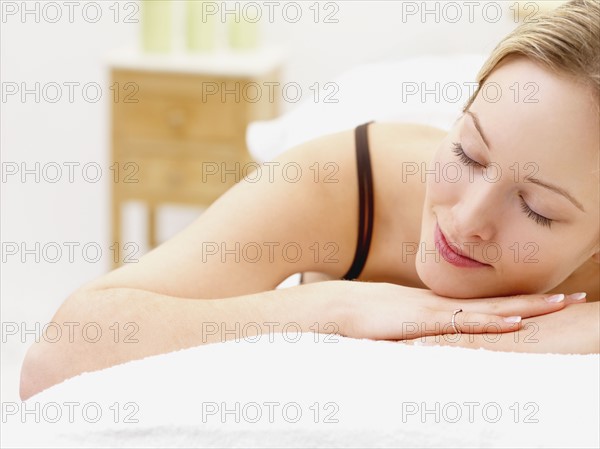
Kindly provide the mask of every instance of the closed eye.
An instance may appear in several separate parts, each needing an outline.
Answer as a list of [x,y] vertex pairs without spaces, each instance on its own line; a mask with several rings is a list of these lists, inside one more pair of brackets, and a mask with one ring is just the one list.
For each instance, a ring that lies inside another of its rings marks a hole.
[[477,166],[484,167],[484,165],[478,163],[470,158],[465,154],[461,144],[457,142],[453,142],[453,152],[459,159],[464,165],[471,166]]
[[[543,216],[539,214],[534,211],[529,207],[521,196],[520,197],[521,209],[527,216],[533,220],[538,224],[544,227],[550,228],[553,220]],[[457,142],[453,142],[453,152],[459,159],[462,163],[468,166],[475,166],[486,167],[470,158],[465,154],[461,144]]]
[[520,197],[521,203],[521,208],[526,215],[537,223],[545,227],[550,228],[553,221],[552,219],[549,219],[535,212],[527,205],[522,197]]

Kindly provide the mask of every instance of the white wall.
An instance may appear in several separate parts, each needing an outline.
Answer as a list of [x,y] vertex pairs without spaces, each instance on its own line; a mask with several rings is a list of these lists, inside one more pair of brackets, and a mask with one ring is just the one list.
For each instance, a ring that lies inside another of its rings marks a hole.
[[[292,25],[280,20],[264,30],[265,39],[284,40],[290,46],[293,56],[289,63],[287,75],[303,85],[311,81],[330,80],[338,73],[357,64],[385,60],[395,60],[426,53],[435,54],[489,52],[497,42],[516,25],[508,2],[473,2],[473,22],[469,23],[468,8],[461,2],[427,2],[426,7],[422,8],[423,2],[375,1],[349,1],[339,3],[339,11],[335,16],[340,23],[311,23],[311,12],[306,9],[307,21]],[[490,19],[494,19],[494,12],[498,7],[502,14],[496,24],[484,19],[484,8]],[[423,22],[421,13],[427,9],[434,11],[437,5],[439,16],[427,14]],[[455,23],[447,22],[445,18],[452,20],[456,11],[462,12],[462,19]],[[412,7],[418,7],[419,13],[408,15]]]
[[[69,22],[68,10],[62,1],[57,2],[64,16],[56,23],[48,22],[55,14],[47,2],[25,2],[29,10],[38,7],[42,13],[38,24],[34,15],[8,14],[16,7],[20,9],[24,3],[2,1],[0,77],[4,87],[9,83],[40,84],[73,82],[83,84],[95,81],[104,87],[104,94],[96,104],[85,101],[77,87],[73,103],[64,98],[55,104],[42,100],[37,104],[30,94],[23,103],[17,95],[2,99],[0,126],[2,163],[25,162],[31,169],[37,161],[42,165],[53,162],[63,166],[64,162],[97,162],[105,171],[99,183],[82,182],[81,171],[76,170],[76,182],[68,183],[65,171],[62,180],[54,184],[46,182],[35,183],[30,175],[24,184],[14,175],[1,183],[1,238],[3,243],[24,243],[31,249],[37,241],[42,245],[54,242],[66,249],[58,264],[41,259],[39,263],[30,255],[23,264],[18,256],[3,255],[1,286],[2,322],[26,323],[31,328],[38,322],[45,323],[68,294],[85,282],[100,275],[108,269],[109,209],[109,106],[111,101],[104,58],[114,48],[138,41],[139,23],[122,23],[123,13],[131,10],[126,1],[120,3],[121,21],[114,23],[114,1],[99,2],[103,17],[95,24],[83,19],[82,11],[90,2],[76,2],[73,24]],[[284,43],[288,48],[289,60],[282,82],[294,81],[303,86],[330,81],[340,72],[357,64],[429,53],[488,52],[498,40],[515,26],[508,3],[497,2],[486,11],[493,19],[496,5],[502,4],[502,16],[495,24],[483,19],[482,12],[486,2],[476,2],[473,23],[469,23],[467,6],[458,4],[439,6],[441,13],[438,24],[434,15],[427,15],[424,23],[418,15],[403,17],[403,2],[352,1],[335,3],[337,23],[314,23],[309,1],[302,5],[303,17],[296,23],[286,22],[281,14],[276,14],[274,23],[262,23],[263,42]],[[3,398],[14,398],[18,370],[24,351],[34,337],[26,336],[26,343],[21,343],[18,337],[6,336],[9,341],[2,345],[3,373],[2,388]],[[161,216],[161,241],[167,238],[196,217],[201,209],[178,211],[174,209]],[[98,242],[105,255],[98,263],[87,263],[77,250],[74,262],[68,261],[65,242]],[[143,241],[140,208],[131,207],[125,239]],[[177,32],[183,32],[181,12],[184,8],[179,4],[175,16]],[[456,11],[458,5],[464,17],[457,23],[449,23]],[[319,8],[322,13],[334,10],[321,2]],[[422,2],[408,2],[410,7],[422,8]],[[294,105],[283,103],[286,111]],[[283,9],[283,2],[275,11]]]

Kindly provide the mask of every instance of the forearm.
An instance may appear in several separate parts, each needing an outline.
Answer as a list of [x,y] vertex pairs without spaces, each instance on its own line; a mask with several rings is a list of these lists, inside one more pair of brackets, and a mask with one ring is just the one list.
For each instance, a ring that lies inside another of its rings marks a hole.
[[[222,299],[191,299],[174,297],[136,289],[123,288],[83,291],[72,295],[61,307],[52,321],[63,329],[63,337],[55,343],[44,337],[30,348],[22,369],[22,396],[28,396],[82,372],[97,370],[128,361],[204,344],[239,338],[250,338],[264,332],[280,332],[286,324],[293,322],[294,330],[310,331],[318,323],[320,332],[335,331],[335,326],[323,326],[328,322],[335,321],[337,317],[333,299],[321,285],[313,284]],[[102,331],[97,338],[98,328]]]

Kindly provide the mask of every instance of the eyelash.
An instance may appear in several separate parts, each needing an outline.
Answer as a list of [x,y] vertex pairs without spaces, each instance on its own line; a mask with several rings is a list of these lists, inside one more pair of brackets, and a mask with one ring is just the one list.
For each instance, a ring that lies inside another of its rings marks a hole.
[[465,154],[461,144],[457,142],[453,142],[453,153],[458,156],[458,157],[463,164],[469,166],[478,166],[485,167],[482,165],[475,161],[470,158]]
[[[521,208],[526,215],[533,220],[538,224],[542,226],[550,228],[553,220],[540,215],[535,212],[525,203],[524,199],[520,195],[521,204]],[[484,167],[484,165],[478,163],[470,158],[465,154],[461,144],[457,142],[453,142],[453,152],[459,159],[464,165],[471,166],[477,166]]]

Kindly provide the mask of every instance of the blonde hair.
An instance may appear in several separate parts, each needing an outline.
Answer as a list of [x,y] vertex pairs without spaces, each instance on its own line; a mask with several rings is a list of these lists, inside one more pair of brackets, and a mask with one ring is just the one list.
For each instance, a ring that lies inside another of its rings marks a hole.
[[594,92],[599,112],[600,86],[600,3],[596,0],[572,0],[547,13],[536,16],[532,21],[521,24],[501,41],[495,48],[477,75],[478,87],[464,107],[463,112],[469,109],[486,80],[497,65],[508,56],[522,55],[540,63],[556,72],[569,75],[578,81],[590,86]]

